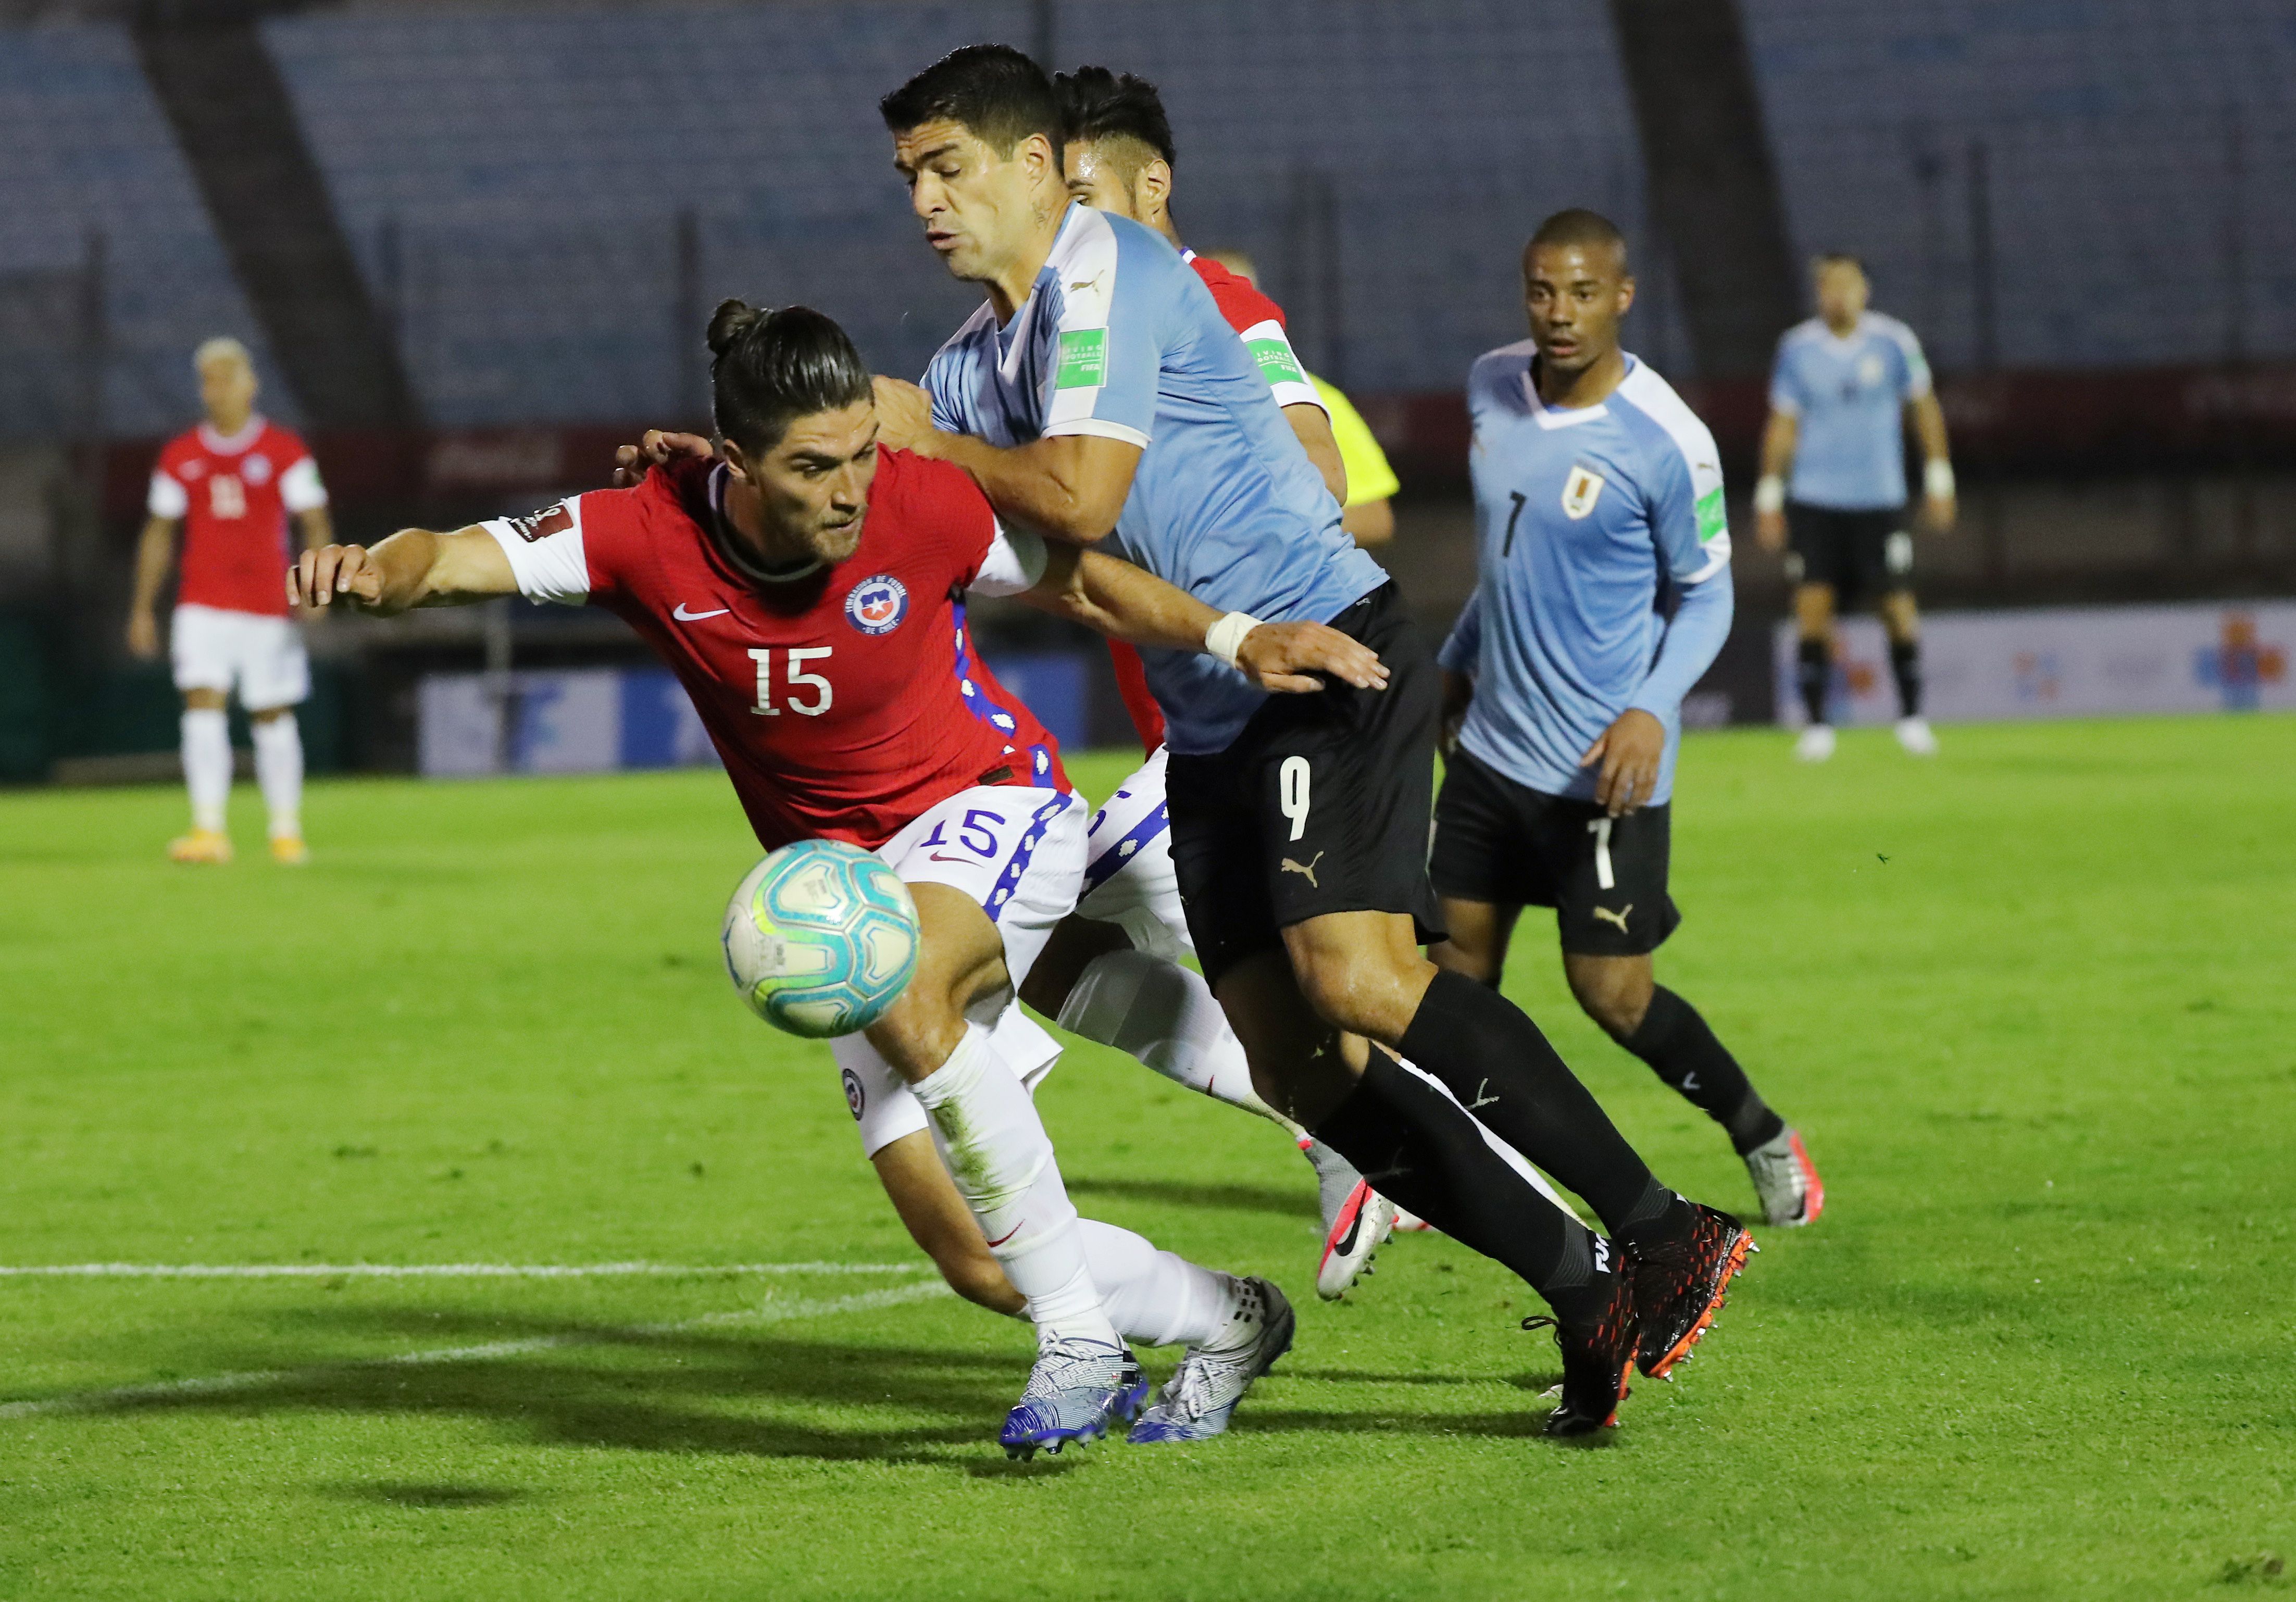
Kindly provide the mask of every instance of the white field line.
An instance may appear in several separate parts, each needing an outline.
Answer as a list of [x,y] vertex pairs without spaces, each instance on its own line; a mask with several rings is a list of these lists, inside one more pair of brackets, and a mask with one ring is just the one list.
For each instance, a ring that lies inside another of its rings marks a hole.
[[819,1276],[917,1272],[923,1263],[853,1263],[820,1262],[720,1264],[670,1264],[643,1262],[588,1264],[447,1263],[443,1264],[152,1264],[105,1263],[0,1266],[0,1277],[196,1279],[464,1278],[562,1279],[629,1276],[736,1277],[775,1275]]
[[953,1294],[938,1279],[835,1298],[767,1301],[758,1305],[660,1324],[619,1327],[308,1366],[299,1369],[250,1371],[140,1385],[0,1404],[0,1420],[99,1410],[142,1402],[243,1392],[293,1383],[323,1373],[372,1369],[407,1368],[501,1359],[565,1347],[651,1338],[705,1328],[756,1325],[854,1314]]

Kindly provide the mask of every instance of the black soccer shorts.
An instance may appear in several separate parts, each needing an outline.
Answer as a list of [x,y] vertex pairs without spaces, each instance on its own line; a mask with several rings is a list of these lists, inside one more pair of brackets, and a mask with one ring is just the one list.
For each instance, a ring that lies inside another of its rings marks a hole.
[[1213,756],[1171,756],[1166,775],[1171,854],[1199,964],[1211,984],[1242,958],[1281,946],[1283,928],[1328,913],[1372,910],[1411,916],[1423,944],[1444,937],[1426,868],[1440,677],[1426,640],[1389,583],[1352,605],[1329,623],[1376,651],[1391,674],[1384,691],[1359,690],[1337,682],[1318,694],[1271,696],[1227,748]]
[[1463,749],[1451,759],[1439,800],[1431,867],[1434,886],[1443,897],[1507,906],[1534,905],[1555,908],[1562,947],[1566,952],[1593,956],[1633,956],[1653,952],[1678,926],[1681,915],[1669,895],[1670,805],[1647,805],[1614,820],[1596,803],[1557,797],[1518,783]]
[[1863,510],[1832,509],[1790,502],[1785,509],[1790,535],[1789,579],[1795,584],[1824,584],[1834,589],[1837,608],[1847,610],[1911,587],[1912,543],[1905,507]]

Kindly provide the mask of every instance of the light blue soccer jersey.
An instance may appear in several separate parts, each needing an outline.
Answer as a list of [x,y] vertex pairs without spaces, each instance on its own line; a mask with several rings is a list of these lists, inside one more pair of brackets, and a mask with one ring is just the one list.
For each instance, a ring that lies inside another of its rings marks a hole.
[[1600,768],[1578,765],[1588,747],[1627,709],[1638,707],[1658,717],[1668,732],[1653,802],[1669,799],[1680,730],[1680,700],[1718,652],[1730,619],[1729,535],[1718,453],[1710,431],[1657,372],[1630,356],[1625,380],[1600,404],[1565,411],[1546,406],[1531,383],[1535,345],[1527,341],[1486,354],[1472,367],[1469,385],[1479,559],[1478,589],[1439,655],[1444,667],[1474,675],[1477,686],[1460,739],[1466,750],[1513,781],[1546,795],[1591,799]]
[[1798,419],[1799,433],[1789,492],[1790,499],[1811,506],[1841,510],[1895,509],[1906,502],[1901,410],[1906,402],[1931,392],[1931,372],[1918,341],[1908,326],[1892,317],[1868,312],[1848,337],[1835,335],[1822,319],[1813,318],[1790,330],[1780,340],[1773,369],[1769,404],[1775,412]]
[[[1009,448],[1046,437],[1098,434],[1142,446],[1144,454],[1108,549],[1223,611],[1242,610],[1267,621],[1328,621],[1386,581],[1386,575],[1340,527],[1341,512],[1283,415],[1253,356],[1226,322],[1199,277],[1161,235],[1132,222],[1072,203],[1028,300],[1001,329],[986,303],[935,356],[925,375],[936,427]],[[1198,652],[1143,650],[1149,686],[1167,716],[1168,747],[1178,755],[1212,754],[1227,748],[1266,697],[1239,672]]]

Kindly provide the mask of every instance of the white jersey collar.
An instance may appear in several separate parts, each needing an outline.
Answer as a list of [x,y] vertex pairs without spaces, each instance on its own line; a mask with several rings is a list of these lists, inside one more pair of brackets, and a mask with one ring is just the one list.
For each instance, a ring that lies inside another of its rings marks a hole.
[[228,436],[218,433],[209,422],[203,421],[197,427],[198,437],[203,447],[212,454],[222,455],[237,454],[250,447],[267,425],[267,419],[259,413],[251,413],[240,429]]
[[[1521,380],[1529,413],[1541,429],[1551,430],[1564,429],[1595,421],[1608,415],[1608,396],[1588,406],[1577,408],[1559,408],[1549,406],[1538,394],[1536,384],[1536,355],[1527,364]],[[1640,366],[1637,357],[1624,352],[1625,370],[1611,394],[1618,394]]]

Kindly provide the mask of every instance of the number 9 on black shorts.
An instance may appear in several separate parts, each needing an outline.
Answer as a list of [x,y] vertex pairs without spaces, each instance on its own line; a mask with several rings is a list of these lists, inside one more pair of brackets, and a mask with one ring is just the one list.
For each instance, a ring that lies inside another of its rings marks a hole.
[[1463,749],[1451,759],[1438,801],[1430,872],[1439,896],[1505,906],[1534,905],[1555,908],[1562,948],[1567,952],[1590,956],[1628,956],[1650,953],[1673,932],[1681,918],[1669,893],[1670,805],[1647,805],[1615,820],[1595,803],[1554,797],[1519,784]]
[[1363,691],[1336,682],[1319,694],[1271,696],[1227,749],[1212,756],[1171,756],[1166,774],[1171,853],[1193,942],[1208,982],[1260,950],[1282,948],[1281,929],[1327,913],[1371,911],[1411,915],[1422,944],[1444,938],[1426,864],[1439,679],[1430,649],[1389,584],[1351,606],[1330,624],[1374,650],[1391,673],[1386,690]]

